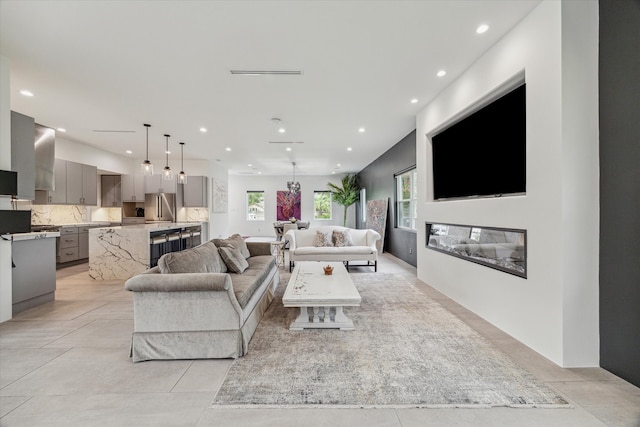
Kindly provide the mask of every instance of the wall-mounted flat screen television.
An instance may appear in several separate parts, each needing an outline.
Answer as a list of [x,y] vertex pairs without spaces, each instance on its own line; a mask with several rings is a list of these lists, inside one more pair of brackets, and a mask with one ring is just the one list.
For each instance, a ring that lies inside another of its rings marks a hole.
[[435,200],[458,198],[485,197],[521,194],[526,193],[526,85],[522,84],[484,107],[450,126],[432,137],[433,187]]

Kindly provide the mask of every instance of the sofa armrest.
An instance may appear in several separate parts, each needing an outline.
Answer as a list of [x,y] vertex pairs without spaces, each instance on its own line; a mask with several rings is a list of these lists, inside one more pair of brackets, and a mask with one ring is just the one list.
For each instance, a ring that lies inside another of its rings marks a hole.
[[289,250],[291,251],[295,251],[296,247],[295,230],[289,230],[288,232],[284,234],[283,239],[287,242],[289,242]]
[[233,293],[232,281],[228,273],[180,273],[178,274],[143,274],[132,277],[125,282],[125,289],[129,291],[138,292],[175,292],[198,291],[224,291]]
[[366,239],[368,246],[370,246],[375,249],[377,249],[376,245],[376,241],[381,239],[381,235],[376,231],[372,229],[367,229],[367,234]]
[[272,255],[271,250],[271,242],[246,242],[249,251],[251,256]]

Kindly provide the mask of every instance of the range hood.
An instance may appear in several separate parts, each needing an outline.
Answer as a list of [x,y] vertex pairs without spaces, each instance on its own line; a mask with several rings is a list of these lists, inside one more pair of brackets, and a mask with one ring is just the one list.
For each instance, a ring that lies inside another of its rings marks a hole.
[[55,190],[55,131],[52,129],[35,123],[35,190]]

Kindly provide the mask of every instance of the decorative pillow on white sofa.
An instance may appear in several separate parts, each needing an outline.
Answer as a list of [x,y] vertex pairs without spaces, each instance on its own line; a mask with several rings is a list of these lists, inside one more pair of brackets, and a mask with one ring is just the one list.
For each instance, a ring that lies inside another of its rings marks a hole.
[[332,238],[333,246],[339,247],[352,246],[354,245],[350,230],[348,229],[343,231],[334,230],[332,233]]
[[234,234],[226,239],[213,239],[214,244],[219,248],[224,247],[232,247],[238,249],[245,259],[250,257],[250,253],[245,242],[244,238],[238,234]]
[[248,262],[246,260],[239,250],[233,247],[229,246],[221,247],[220,246],[219,251],[222,259],[230,271],[234,272],[239,274],[244,272],[249,266]]
[[331,233],[324,233],[320,231],[316,231],[316,235],[315,236],[312,244],[314,247],[318,247],[333,246],[331,237]]

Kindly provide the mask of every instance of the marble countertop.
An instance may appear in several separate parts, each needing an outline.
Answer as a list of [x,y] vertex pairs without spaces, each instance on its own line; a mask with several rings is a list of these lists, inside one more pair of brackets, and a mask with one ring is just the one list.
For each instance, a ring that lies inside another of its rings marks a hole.
[[31,240],[49,238],[55,238],[60,236],[60,232],[40,231],[42,232],[18,233],[12,234],[12,240],[15,241]]
[[200,226],[203,224],[200,222],[179,222],[177,223],[154,223],[131,225],[125,226],[103,227],[92,229],[96,231],[105,230],[124,230],[137,231],[141,230],[152,231],[159,231],[177,229],[187,227],[191,227]]

